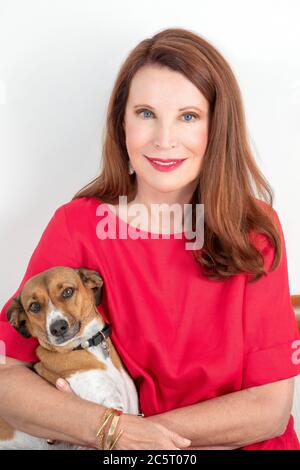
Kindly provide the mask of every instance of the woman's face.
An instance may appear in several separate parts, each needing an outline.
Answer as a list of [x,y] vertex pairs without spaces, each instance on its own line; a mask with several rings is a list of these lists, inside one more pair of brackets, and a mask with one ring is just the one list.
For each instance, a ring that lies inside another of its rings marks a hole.
[[[167,68],[154,65],[147,65],[138,70],[132,79],[125,111],[124,125],[128,155],[137,176],[138,192],[146,188],[157,193],[177,192],[182,194],[184,188],[194,187],[197,182],[208,139],[208,123],[209,103],[196,86],[180,73]],[[150,162],[148,157],[164,161],[169,160],[185,159],[182,163],[167,167],[167,165],[159,166]]]

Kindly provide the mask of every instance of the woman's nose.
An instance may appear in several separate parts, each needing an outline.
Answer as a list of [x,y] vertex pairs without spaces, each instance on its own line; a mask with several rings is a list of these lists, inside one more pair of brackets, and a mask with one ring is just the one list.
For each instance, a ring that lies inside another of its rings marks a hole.
[[164,126],[166,127],[161,127],[155,130],[154,145],[156,148],[165,149],[176,147],[177,143],[177,138],[174,134],[174,128],[173,130],[169,127]]

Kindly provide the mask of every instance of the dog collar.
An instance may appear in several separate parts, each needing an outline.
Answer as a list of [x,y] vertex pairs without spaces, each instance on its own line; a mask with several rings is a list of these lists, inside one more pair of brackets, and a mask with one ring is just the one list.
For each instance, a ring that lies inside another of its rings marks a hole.
[[83,341],[80,345],[73,349],[74,350],[78,350],[87,349],[93,346],[101,345],[101,346],[107,357],[109,354],[109,345],[107,340],[111,335],[112,331],[112,327],[108,324],[105,323],[105,325],[103,329],[98,332],[92,337],[87,340]]

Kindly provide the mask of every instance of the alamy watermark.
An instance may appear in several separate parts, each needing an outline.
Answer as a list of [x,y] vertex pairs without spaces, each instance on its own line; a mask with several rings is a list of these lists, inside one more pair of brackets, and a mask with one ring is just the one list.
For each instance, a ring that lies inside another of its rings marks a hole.
[[295,365],[300,364],[300,340],[298,339],[299,340],[294,340],[291,347],[293,347],[291,348],[296,350],[292,353],[292,363]]
[[[127,200],[127,196],[119,196],[118,213],[118,218],[126,222],[118,225],[118,235],[117,232],[117,223],[116,210],[115,206],[107,203],[100,204],[97,208],[96,215],[101,217],[96,227],[96,231],[98,239],[114,239],[118,238],[125,239],[130,238],[135,240],[139,238],[146,238],[156,239],[161,237],[166,238],[174,238],[178,239],[183,238],[194,241],[185,243],[186,250],[198,250],[203,247],[204,239],[204,204],[186,204],[182,205],[178,203],[170,204],[163,203],[146,205],[137,203],[128,206]],[[129,216],[131,219],[131,224],[126,223]],[[193,209],[195,215],[193,229]]]

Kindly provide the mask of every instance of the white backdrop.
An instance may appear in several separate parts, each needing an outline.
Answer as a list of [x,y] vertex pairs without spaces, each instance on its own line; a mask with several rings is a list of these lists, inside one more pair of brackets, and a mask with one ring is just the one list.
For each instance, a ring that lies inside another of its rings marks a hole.
[[300,222],[298,206],[300,202],[299,190],[300,186],[300,28],[300,2],[296,0],[255,0],[249,1],[223,0],[163,0],[92,1],[42,0],[0,1],[0,139],[1,177],[0,192],[1,277],[0,306],[12,295],[21,281],[31,254],[52,214],[58,206],[71,199],[75,192],[98,174],[99,166],[102,127],[109,97],[118,69],[130,50],[141,40],[167,27],[185,27],[203,36],[215,45],[230,63],[240,84],[246,111],[247,125],[256,159],[275,192],[275,207],[281,220],[286,240],[291,294],[300,294]]

